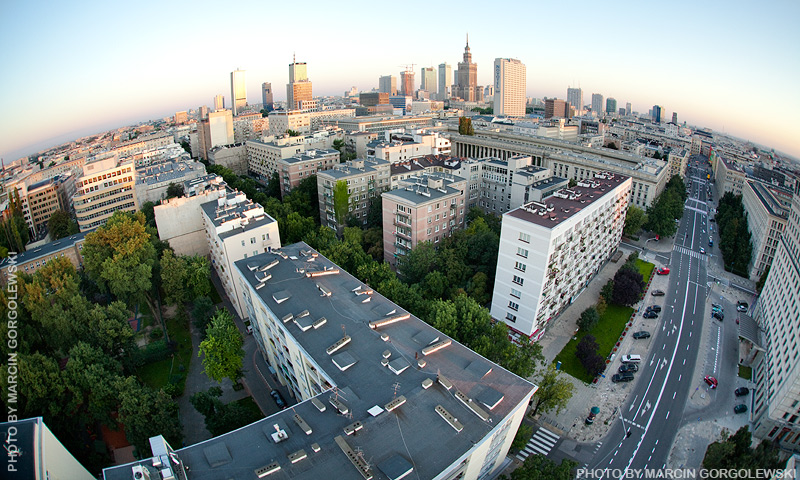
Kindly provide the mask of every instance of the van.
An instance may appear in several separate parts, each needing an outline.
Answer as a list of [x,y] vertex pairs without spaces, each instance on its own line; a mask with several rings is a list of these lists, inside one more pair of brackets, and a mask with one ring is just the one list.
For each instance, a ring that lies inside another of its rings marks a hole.
[[639,355],[623,355],[621,359],[622,364],[623,363],[640,363],[641,361],[641,356]]

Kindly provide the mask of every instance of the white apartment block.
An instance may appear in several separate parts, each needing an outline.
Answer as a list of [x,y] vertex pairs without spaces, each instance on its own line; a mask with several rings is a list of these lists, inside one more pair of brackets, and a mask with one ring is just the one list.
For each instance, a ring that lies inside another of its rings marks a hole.
[[274,111],[269,113],[269,135],[284,135],[289,130],[301,133],[309,133],[311,130],[310,113],[305,111],[294,110],[290,111]]
[[630,177],[605,172],[578,182],[578,186],[561,190],[539,202],[532,202],[503,215],[499,252],[491,310],[492,317],[506,323],[515,334],[527,336],[533,340],[541,338],[550,321],[572,302],[617,249],[621,239],[632,181]]
[[744,329],[750,322],[748,317],[742,315],[740,327],[740,336],[763,340],[762,345],[757,347],[752,364],[752,377],[756,384],[748,406],[752,413],[751,421],[755,438],[775,440],[780,447],[800,451],[800,362],[798,358],[800,352],[800,262],[800,191],[796,189],[794,195],[786,227],[778,243],[778,247],[767,280],[756,305],[754,318],[758,325],[753,324],[747,333]]
[[226,294],[236,310],[237,315],[243,319],[248,316],[243,306],[239,282],[234,281],[233,262],[263,253],[281,246],[277,221],[264,212],[263,207],[246,198],[245,194],[237,191],[201,205],[206,236],[210,249],[211,263],[217,272]]
[[683,149],[670,149],[666,154],[667,158],[667,162],[669,169],[669,177],[676,175],[680,176],[680,178],[685,179],[686,170],[688,163],[689,155],[687,150]]
[[174,143],[174,137],[168,133],[158,133],[144,136],[143,136],[124,142],[114,147],[113,150],[122,158],[142,153],[161,147],[165,147]]
[[725,192],[731,192],[735,195],[742,195],[747,176],[743,168],[734,161],[728,159],[722,155],[715,155],[717,161],[712,161],[714,172],[714,178],[717,184],[717,188],[722,190],[724,195]]
[[494,158],[487,158],[479,160],[481,175],[481,181],[479,186],[480,198],[477,205],[485,212],[490,214],[499,215],[530,202],[540,200],[544,196],[566,186],[569,180],[561,178],[553,178],[549,169],[536,166],[531,156],[511,156],[505,160]]
[[135,190],[136,178],[137,173],[132,159],[118,161],[116,154],[107,157],[89,161],[83,166],[83,175],[78,178],[76,184],[76,191],[73,201],[77,221],[81,232],[93,230],[102,225],[118,210],[133,212],[137,211],[140,207],[137,201]]
[[335,215],[333,197],[333,191],[338,181],[345,181],[348,187],[348,214],[363,224],[367,224],[367,218],[372,200],[390,188],[390,164],[383,160],[370,160],[356,159],[337,165],[330,169],[317,172],[317,186],[318,192],[321,224],[340,232],[347,225],[339,225]]
[[206,175],[205,167],[201,162],[191,161],[166,161],[142,167],[136,169],[136,183],[135,183],[137,203],[143,205],[148,202],[156,203],[166,198],[166,194],[170,184],[180,184]]
[[494,62],[494,102],[493,111],[494,115],[508,116],[513,117],[524,117],[526,105],[526,68],[524,64],[517,59],[503,58],[496,58]]
[[393,164],[411,159],[423,157],[429,155],[449,155],[451,151],[450,140],[442,136],[437,132],[430,132],[423,130],[413,130],[409,132],[393,132],[387,131],[383,140],[367,143],[367,159],[381,159]]
[[752,257],[749,274],[751,280],[757,281],[761,276],[772,264],[782,235],[785,228],[791,206],[783,201],[780,196],[773,192],[775,188],[754,180],[747,180],[745,184],[742,197],[743,206],[746,213],[747,223],[752,239],[753,245]]
[[262,140],[250,140],[246,142],[247,169],[263,182],[268,182],[272,175],[279,171],[279,164],[280,160],[301,154],[305,151],[305,147],[302,141],[301,137],[290,137],[285,135],[278,137],[266,137]]

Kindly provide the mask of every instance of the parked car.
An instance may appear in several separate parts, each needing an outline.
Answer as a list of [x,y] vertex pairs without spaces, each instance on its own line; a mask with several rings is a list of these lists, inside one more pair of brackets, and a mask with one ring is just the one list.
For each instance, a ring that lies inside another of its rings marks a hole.
[[722,311],[723,309],[723,308],[720,304],[712,303],[712,309]]
[[747,412],[747,406],[744,404],[739,404],[734,407],[734,412],[737,414],[743,413]]
[[627,372],[626,373],[622,373],[614,374],[612,377],[612,382],[616,383],[621,382],[628,382],[633,381],[634,377],[633,373]]
[[647,306],[647,310],[655,312],[657,312],[657,313],[662,311],[662,307],[659,305],[652,305],[648,307]]
[[705,383],[712,389],[713,389],[717,388],[718,384],[718,382],[716,378],[712,376],[705,376],[704,379]]
[[700,254],[704,254],[706,253],[704,248],[702,247],[700,247]]
[[721,321],[724,321],[724,315],[722,312],[716,311],[712,313],[712,317],[717,319]]
[[649,332],[645,331],[638,331],[640,332],[636,332],[632,335],[634,339],[646,339],[650,337],[651,336]]
[[621,358],[621,362],[624,363],[636,363],[641,362],[641,356],[636,354],[631,354],[633,355],[623,355]]
[[618,372],[621,373],[631,372],[631,373],[639,371],[638,370],[638,364],[634,363],[626,363],[619,366]]
[[740,396],[744,396],[748,394],[749,393],[749,389],[746,387],[740,387],[735,390],[735,396],[739,397]]
[[747,306],[739,305],[737,307],[737,312],[744,313],[748,311],[748,307]]
[[273,399],[276,404],[281,410],[286,409],[288,405],[287,405],[285,400],[279,391],[278,391],[274,389],[269,392]]
[[750,305],[746,302],[742,301],[737,301],[737,306],[742,306],[746,308],[750,307],[748,306]]
[[662,267],[657,270],[657,274],[660,275],[666,275],[670,273],[670,269],[666,267]]
[[651,319],[658,318],[658,313],[657,313],[653,311],[645,311],[642,316],[644,317],[642,318]]
[[665,292],[661,290],[653,290],[651,293],[652,296],[664,296],[665,294]]

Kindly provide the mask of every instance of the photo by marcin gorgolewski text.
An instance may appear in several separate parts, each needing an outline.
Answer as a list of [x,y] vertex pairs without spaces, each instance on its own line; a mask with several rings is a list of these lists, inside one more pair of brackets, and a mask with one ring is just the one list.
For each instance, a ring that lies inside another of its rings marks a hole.
[[617,480],[634,479],[735,479],[743,480],[756,479],[772,480],[787,479],[796,479],[795,470],[791,469],[720,469],[686,468],[625,469],[601,468],[594,469],[586,468],[578,468],[576,474],[576,479],[613,479]]
[[5,450],[6,464],[2,478],[18,478],[18,463],[20,456],[24,453],[18,444],[18,434],[16,426],[9,423],[18,421],[17,410],[18,412],[17,395],[18,369],[17,353],[19,341],[18,336],[18,305],[16,264],[17,252],[9,252],[7,273],[8,277],[5,291],[7,302],[7,333],[6,337],[8,356],[6,364],[6,373],[7,386],[5,402],[7,410],[6,424],[3,429],[3,446]]

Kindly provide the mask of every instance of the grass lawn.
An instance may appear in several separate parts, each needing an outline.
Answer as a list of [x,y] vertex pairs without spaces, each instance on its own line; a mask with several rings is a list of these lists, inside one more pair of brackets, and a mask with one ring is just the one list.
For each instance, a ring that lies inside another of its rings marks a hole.
[[742,378],[747,380],[751,380],[752,374],[752,368],[750,367],[739,365],[738,368],[738,376]]
[[169,333],[170,340],[177,343],[177,349],[173,357],[143,365],[138,370],[139,378],[147,385],[155,389],[161,388],[169,384],[171,375],[174,383],[179,384],[179,391],[183,391],[186,376],[193,355],[188,320],[176,318],[166,319],[167,329]]
[[252,413],[253,417],[259,419],[264,418],[264,416],[260,409],[253,399],[253,398],[248,396],[234,402],[243,407]]
[[655,265],[649,262],[644,261],[640,259],[636,259],[636,265],[643,278],[646,283],[649,278],[651,274],[655,267]]
[[599,346],[598,354],[606,358],[612,351],[633,311],[632,307],[613,305],[608,305],[606,310],[594,328],[589,332],[579,332],[576,337],[571,339],[554,360],[562,363],[562,370],[578,379],[589,384],[594,378],[589,376],[576,356],[576,348],[579,341],[588,333],[594,335]]

